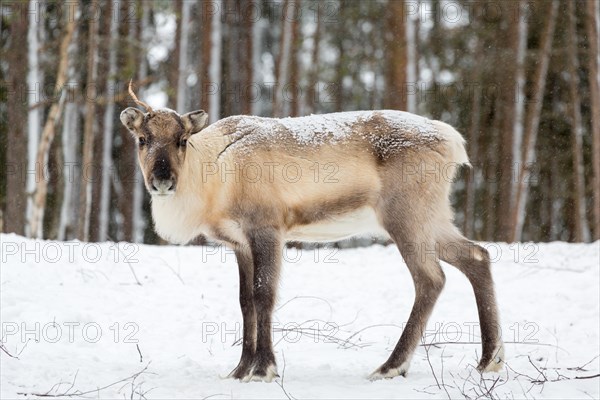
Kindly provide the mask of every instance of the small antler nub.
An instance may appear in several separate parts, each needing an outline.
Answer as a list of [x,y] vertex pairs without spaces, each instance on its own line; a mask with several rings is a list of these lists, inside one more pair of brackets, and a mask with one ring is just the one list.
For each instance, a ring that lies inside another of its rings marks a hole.
[[139,100],[135,93],[134,93],[132,85],[132,80],[130,80],[128,90],[129,94],[132,98],[136,104],[146,109],[148,113],[153,113],[153,109],[146,103]]

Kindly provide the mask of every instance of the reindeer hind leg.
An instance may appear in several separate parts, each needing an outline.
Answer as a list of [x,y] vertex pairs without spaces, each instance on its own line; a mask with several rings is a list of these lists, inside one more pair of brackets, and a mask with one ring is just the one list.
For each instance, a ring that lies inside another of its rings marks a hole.
[[487,250],[465,238],[453,227],[452,235],[446,235],[446,238],[439,243],[439,258],[459,269],[467,277],[473,288],[477,305],[480,323],[482,346],[482,355],[478,367],[479,372],[498,371],[503,367],[504,350],[499,329],[499,320],[489,254]]
[[436,260],[435,251],[435,243],[425,231],[426,227],[422,224],[417,224],[415,220],[409,225],[405,219],[402,223],[393,220],[385,226],[398,248],[407,265],[413,279],[415,288],[415,299],[411,313],[399,340],[387,361],[368,377],[372,380],[394,377],[400,375],[405,376],[407,372],[413,354],[420,341],[430,315],[437,300],[445,284],[445,276]]

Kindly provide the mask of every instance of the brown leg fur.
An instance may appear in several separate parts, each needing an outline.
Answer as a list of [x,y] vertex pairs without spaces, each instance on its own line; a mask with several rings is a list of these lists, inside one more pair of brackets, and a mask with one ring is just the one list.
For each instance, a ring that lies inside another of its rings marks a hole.
[[452,239],[444,240],[440,245],[439,258],[454,266],[466,275],[473,288],[477,305],[480,323],[482,346],[482,355],[478,367],[479,372],[490,371],[498,371],[502,366],[504,356],[502,343],[499,331],[498,315],[489,255],[487,250],[477,245],[458,234]]
[[240,285],[239,298],[243,319],[243,334],[242,353],[240,361],[238,365],[228,376],[228,378],[242,379],[247,376],[250,372],[256,349],[257,319],[254,301],[254,267],[252,257],[247,250],[236,250],[236,257],[238,264]]
[[371,375],[370,379],[390,378],[400,375],[405,376],[409,366],[410,360],[421,338],[432,310],[445,283],[445,276],[436,259],[434,243],[429,239],[418,240],[423,237],[406,225],[400,226],[396,221],[396,226],[387,230],[396,243],[408,267],[413,279],[415,287],[415,300],[411,313],[399,340],[388,360]]
[[245,381],[256,380],[269,382],[278,376],[272,342],[271,320],[276,298],[281,261],[282,242],[278,231],[273,228],[255,228],[248,234],[248,238],[254,266],[253,286],[254,296],[254,305],[256,310],[257,324],[256,349],[250,371],[243,379]]

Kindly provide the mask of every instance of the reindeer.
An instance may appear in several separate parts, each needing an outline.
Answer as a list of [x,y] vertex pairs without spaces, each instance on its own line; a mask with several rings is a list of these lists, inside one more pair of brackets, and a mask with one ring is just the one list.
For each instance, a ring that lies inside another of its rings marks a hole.
[[130,107],[121,112],[120,120],[137,141],[139,162],[146,187],[152,198],[152,215],[156,232],[167,241],[184,244],[201,235],[233,249],[239,266],[239,298],[243,319],[243,336],[241,357],[238,366],[227,376],[244,381],[256,380],[269,382],[278,376],[271,335],[271,321],[277,293],[283,247],[287,241],[334,241],[356,235],[385,235],[393,240],[404,259],[414,281],[415,299],[410,316],[398,342],[388,359],[368,377],[372,380],[406,375],[410,361],[446,279],[438,260],[446,261],[464,273],[473,287],[480,321],[482,352],[478,371],[498,371],[503,365],[503,346],[498,330],[498,315],[488,252],[463,236],[453,224],[453,213],[449,198],[451,183],[459,166],[468,163],[464,140],[458,132],[445,123],[398,111],[361,111],[278,119],[249,116],[227,117],[207,126],[207,114],[201,110],[180,115],[171,109],[154,109],[136,97],[130,83],[129,92],[134,101],[146,111]]

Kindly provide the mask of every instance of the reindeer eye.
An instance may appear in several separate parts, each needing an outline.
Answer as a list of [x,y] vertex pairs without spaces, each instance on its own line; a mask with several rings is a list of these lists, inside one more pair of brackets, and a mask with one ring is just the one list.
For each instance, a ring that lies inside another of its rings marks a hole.
[[187,144],[187,139],[182,139],[179,144],[180,146],[181,147],[185,147]]
[[140,147],[145,145],[146,143],[146,139],[142,137],[141,136],[138,140],[138,144]]

